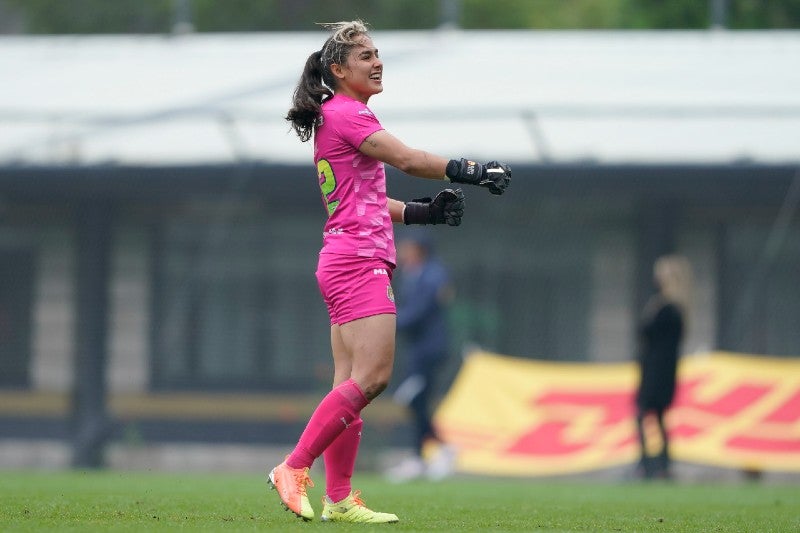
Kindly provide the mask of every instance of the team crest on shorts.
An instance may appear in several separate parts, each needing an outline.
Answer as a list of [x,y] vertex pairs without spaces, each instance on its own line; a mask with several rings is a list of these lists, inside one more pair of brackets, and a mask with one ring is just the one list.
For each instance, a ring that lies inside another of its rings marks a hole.
[[392,287],[393,286],[389,285],[387,287],[387,297],[390,301],[394,303],[395,301],[395,299]]

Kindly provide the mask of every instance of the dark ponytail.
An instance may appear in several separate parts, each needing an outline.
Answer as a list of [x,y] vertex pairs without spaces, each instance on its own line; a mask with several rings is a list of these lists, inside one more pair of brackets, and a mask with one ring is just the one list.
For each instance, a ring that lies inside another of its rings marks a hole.
[[332,90],[323,83],[323,76],[322,51],[313,52],[308,58],[301,77],[294,91],[292,106],[285,117],[287,121],[291,122],[293,128],[303,142],[310,140],[314,133],[321,110],[321,105],[324,101],[333,96]]
[[367,35],[367,25],[362,21],[357,20],[321,24],[332,31],[332,35],[326,40],[321,50],[310,55],[306,62],[303,73],[294,92],[292,106],[285,117],[303,142],[310,140],[316,129],[321,112],[321,106],[325,101],[333,96],[337,81],[331,70],[332,64],[345,65],[351,49],[358,44],[358,36]]

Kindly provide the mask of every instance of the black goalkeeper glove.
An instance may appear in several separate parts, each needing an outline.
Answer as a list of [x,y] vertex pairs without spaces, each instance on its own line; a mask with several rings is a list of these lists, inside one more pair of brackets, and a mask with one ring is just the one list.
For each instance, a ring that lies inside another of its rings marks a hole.
[[464,183],[486,187],[492,194],[499,195],[503,193],[510,183],[511,175],[511,170],[508,165],[495,161],[483,164],[461,158],[461,160],[450,160],[446,168],[446,176],[451,182],[458,183]]
[[463,215],[465,197],[461,189],[445,189],[436,195],[435,199],[427,198],[416,199],[406,203],[403,215],[403,220],[406,225],[413,224],[441,224],[445,223],[451,226],[459,226]]

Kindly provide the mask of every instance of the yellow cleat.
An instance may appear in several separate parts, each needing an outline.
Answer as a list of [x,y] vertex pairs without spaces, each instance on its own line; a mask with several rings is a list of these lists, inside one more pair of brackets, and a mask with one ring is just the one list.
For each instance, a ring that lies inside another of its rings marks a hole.
[[314,512],[307,495],[307,486],[313,487],[314,485],[309,475],[309,468],[296,469],[290,468],[285,461],[272,470],[268,476],[268,482],[271,487],[277,491],[285,508],[304,520],[309,521],[314,518]]
[[365,504],[360,498],[360,491],[354,491],[347,497],[341,501],[336,503],[331,502],[327,496],[322,498],[324,505],[321,517],[322,521],[360,523],[394,523],[400,520],[395,514],[376,512],[367,508]]

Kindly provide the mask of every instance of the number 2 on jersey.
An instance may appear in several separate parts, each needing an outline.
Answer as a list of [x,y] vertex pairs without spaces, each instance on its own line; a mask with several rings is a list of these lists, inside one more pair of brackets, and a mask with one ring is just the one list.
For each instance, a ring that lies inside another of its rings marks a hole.
[[331,216],[340,202],[340,200],[335,200],[331,201],[330,198],[336,187],[336,181],[334,173],[330,164],[326,159],[320,159],[317,165],[318,173],[321,179],[320,184],[321,191],[325,199],[328,215]]

